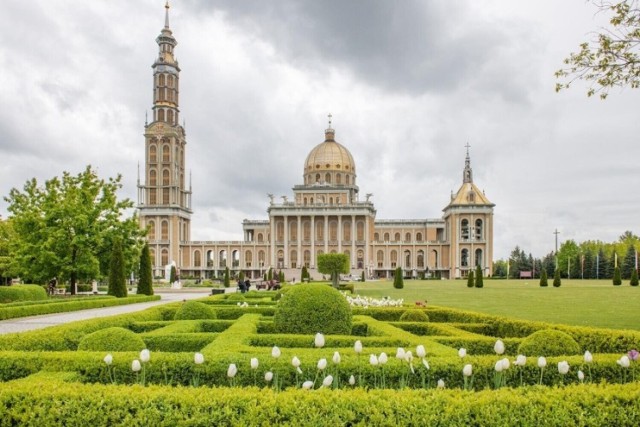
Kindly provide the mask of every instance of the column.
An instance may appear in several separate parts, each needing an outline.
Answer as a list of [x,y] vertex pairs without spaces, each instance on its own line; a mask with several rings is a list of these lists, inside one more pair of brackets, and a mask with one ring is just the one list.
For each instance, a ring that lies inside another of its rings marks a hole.
[[351,252],[352,252],[351,267],[354,268],[356,267],[357,258],[356,247],[356,235],[357,237],[356,228],[355,215],[351,215],[351,234],[350,238],[351,238],[352,247]]
[[310,260],[310,268],[315,268],[315,217],[311,214],[310,221],[310,235],[311,239]]
[[367,214],[365,217],[365,250],[364,263],[365,265],[369,263],[370,259],[369,258],[369,252],[370,248],[369,247],[370,243],[369,238],[369,217]]
[[302,247],[302,234],[301,217],[299,214],[297,217],[297,251],[298,253],[297,268],[301,268],[302,265],[304,265],[304,259]]
[[268,260],[264,260],[266,261],[266,265],[275,268],[275,232],[275,223],[276,217],[271,215],[270,220],[270,259]]
[[289,264],[289,248],[288,243],[289,245],[288,226],[288,217],[286,214],[283,216],[284,226],[284,251],[283,268],[288,268]]
[[328,222],[329,218],[327,214],[324,217],[324,229],[323,233],[324,245],[324,252],[325,254],[329,252],[328,249],[328,239],[329,235],[328,230]]

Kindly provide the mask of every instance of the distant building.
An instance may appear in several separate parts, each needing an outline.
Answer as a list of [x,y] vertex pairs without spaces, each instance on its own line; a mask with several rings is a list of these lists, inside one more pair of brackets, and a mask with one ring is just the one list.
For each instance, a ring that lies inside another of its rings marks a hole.
[[492,274],[493,240],[493,205],[474,184],[468,147],[461,186],[444,209],[442,218],[379,220],[369,194],[361,201],[357,184],[356,164],[349,150],[335,140],[335,132],[330,121],[323,141],[311,150],[303,165],[303,184],[293,186],[293,199],[284,198],[278,203],[271,194],[267,220],[243,220],[244,239],[240,241],[190,241],[191,189],[185,185],[185,162],[186,138],[184,129],[179,123],[179,66],[173,53],[177,43],[169,27],[169,9],[166,5],[165,25],[157,39],[159,54],[153,65],[153,118],[145,127],[145,161],[144,184],[138,183],[138,203],[141,225],[147,228],[155,276],[165,276],[169,265],[175,264],[182,276],[219,277],[227,266],[234,272],[244,271],[249,278],[260,278],[270,268],[284,271],[287,279],[300,278],[300,269],[305,265],[312,276],[321,277],[316,268],[316,256],[323,253],[344,253],[349,256],[353,275],[364,273],[369,277],[391,277],[396,267],[402,267],[405,277],[434,277],[451,278],[464,277],[479,264],[487,276]]

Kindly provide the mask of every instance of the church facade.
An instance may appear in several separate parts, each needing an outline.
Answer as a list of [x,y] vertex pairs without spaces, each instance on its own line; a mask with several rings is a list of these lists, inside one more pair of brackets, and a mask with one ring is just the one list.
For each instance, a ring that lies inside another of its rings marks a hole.
[[153,112],[151,121],[145,124],[145,156],[144,181],[138,180],[138,208],[141,226],[147,228],[154,275],[165,277],[168,265],[175,265],[182,277],[220,277],[227,266],[234,274],[243,271],[248,278],[261,278],[269,268],[284,272],[287,279],[300,278],[302,266],[306,266],[313,278],[322,276],[316,269],[317,255],[324,253],[343,253],[349,256],[352,274],[376,278],[391,277],[398,266],[406,277],[427,277],[460,278],[479,265],[486,277],[492,275],[493,241],[493,205],[474,183],[468,148],[460,187],[443,210],[443,217],[434,219],[377,219],[375,206],[367,194],[362,201],[357,183],[356,163],[348,149],[337,141],[330,121],[324,133],[324,140],[311,149],[303,165],[302,183],[293,186],[293,196],[278,202],[270,195],[267,219],[243,220],[243,239],[238,241],[191,241],[191,188],[185,185],[186,134],[179,122],[179,66],[174,54],[177,43],[169,26],[169,8],[166,4],[164,28],[156,39],[159,47],[158,55],[153,65]]

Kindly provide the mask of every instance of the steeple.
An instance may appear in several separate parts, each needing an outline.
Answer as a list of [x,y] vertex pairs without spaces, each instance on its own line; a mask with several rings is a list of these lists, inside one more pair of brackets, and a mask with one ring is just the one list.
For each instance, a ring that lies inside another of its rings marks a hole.
[[332,115],[330,112],[328,115],[328,127],[325,131],[325,142],[328,141],[335,141],[335,131],[332,127]]
[[470,157],[469,150],[470,146],[467,142],[466,146],[466,150],[465,167],[463,173],[463,183],[472,183],[473,181],[472,174],[472,170],[470,164]]
[[167,0],[165,6],[165,24],[164,28],[167,29],[169,29],[169,10],[170,6],[169,5],[169,1]]
[[158,57],[152,66],[154,74],[153,122],[165,122],[172,126],[179,126],[179,118],[179,75],[180,69],[177,60],[174,55],[174,49],[177,43],[169,26],[169,4],[167,0],[165,7],[165,22],[164,27],[156,39],[159,48]]

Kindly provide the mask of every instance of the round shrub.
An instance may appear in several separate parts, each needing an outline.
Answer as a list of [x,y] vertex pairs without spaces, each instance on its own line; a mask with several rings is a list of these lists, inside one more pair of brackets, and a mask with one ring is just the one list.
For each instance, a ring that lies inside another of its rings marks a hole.
[[194,301],[188,301],[184,302],[176,312],[174,319],[177,320],[185,320],[208,319],[216,319],[217,317],[215,310],[208,305],[200,302]]
[[85,335],[80,341],[78,347],[78,351],[140,351],[146,347],[145,343],[142,338],[130,330],[120,327],[110,327]]
[[229,301],[234,301],[241,302],[245,301],[245,297],[243,294],[239,293],[234,293],[236,294],[229,294],[226,299]]
[[291,289],[295,286],[289,285],[282,285],[282,286],[276,293],[273,299],[276,301],[277,301],[281,300],[284,295],[285,294]]
[[399,320],[402,322],[428,322],[429,318],[427,314],[422,310],[418,309],[412,309],[404,311]]
[[581,353],[579,344],[568,334],[560,331],[549,329],[544,329],[536,332],[528,336],[522,341],[518,349],[518,353],[530,356],[546,356],[576,355]]
[[274,325],[276,330],[281,333],[314,334],[320,332],[326,334],[343,334],[347,335],[351,333],[352,319],[351,309],[345,298],[335,289],[324,284],[304,284],[293,286],[284,294],[277,307],[274,316]]
[[11,286],[0,286],[0,303],[7,303],[17,301],[31,301],[46,300],[48,297],[46,290],[42,286],[36,285],[13,285]]

